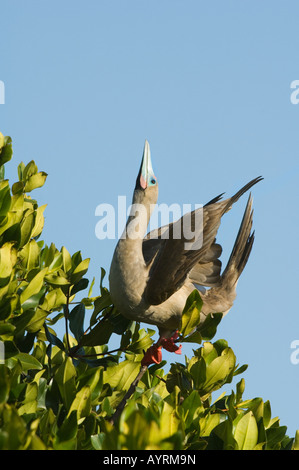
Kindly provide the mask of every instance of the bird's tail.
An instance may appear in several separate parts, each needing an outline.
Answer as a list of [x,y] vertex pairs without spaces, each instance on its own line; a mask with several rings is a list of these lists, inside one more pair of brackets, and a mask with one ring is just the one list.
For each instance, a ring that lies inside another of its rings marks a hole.
[[229,210],[235,202],[237,202],[239,198],[253,186],[265,178],[261,177],[263,176],[258,176],[249,182],[245,185],[233,196],[223,201],[222,200],[222,196],[226,193],[222,193],[217,196],[204,205],[207,206],[220,202],[223,204],[223,214]]
[[212,287],[203,294],[204,305],[203,306],[203,312],[205,316],[207,313],[221,312],[226,315],[231,308],[236,297],[236,290],[237,282],[248,260],[252,247],[254,239],[254,232],[251,233],[253,219],[252,198],[250,194],[246,207],[234,245],[226,267],[221,275],[219,286]]
[[[251,232],[253,220],[252,197],[250,193],[248,200],[236,239],[229,259],[226,267],[221,276],[222,280],[222,285],[231,284],[232,287],[236,283],[242,272],[248,260],[254,240],[254,232]],[[249,188],[244,189],[244,193]],[[241,197],[237,194],[238,198]]]
[[263,177],[261,176],[255,178],[249,182],[238,191],[237,193],[227,200],[226,199],[227,203],[226,205],[225,212],[226,212],[230,209],[235,202],[237,202],[239,198],[253,186],[262,180],[263,180]]

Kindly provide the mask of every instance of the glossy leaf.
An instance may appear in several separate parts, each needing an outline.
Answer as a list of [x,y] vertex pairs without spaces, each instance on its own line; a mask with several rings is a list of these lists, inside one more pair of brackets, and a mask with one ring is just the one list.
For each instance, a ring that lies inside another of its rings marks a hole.
[[23,373],[29,370],[41,370],[43,367],[41,363],[33,356],[29,354],[25,353],[19,353],[15,355],[11,357],[10,357],[9,361],[10,367],[16,366],[15,365],[19,362],[20,362],[22,369]]
[[39,173],[29,176],[26,182],[25,187],[25,192],[30,192],[35,189],[43,186],[46,180],[47,176],[48,175],[44,172],[39,172]]
[[85,259],[77,265],[72,274],[70,279],[72,284],[76,284],[86,273],[87,272],[90,260],[91,259]]
[[233,352],[229,347],[223,351],[221,355],[208,364],[206,370],[206,380],[202,386],[202,390],[206,393],[219,388],[234,368],[235,364],[235,356]]
[[40,271],[34,277],[29,283],[25,289],[22,293],[20,297],[20,300],[22,304],[27,300],[34,295],[39,293],[41,290],[43,286],[45,276],[49,268],[45,268]]
[[75,397],[76,393],[76,384],[75,380],[76,374],[76,370],[74,366],[70,357],[66,357],[64,361],[58,369],[55,375],[55,381],[57,382],[62,398],[67,410],[69,409]]
[[91,409],[91,392],[90,387],[86,385],[86,386],[82,387],[76,394],[76,396],[73,401],[70,408],[68,415],[69,417],[73,411],[76,411],[77,416],[77,420],[80,420],[81,418],[89,416]]
[[203,339],[208,340],[212,339],[215,335],[217,330],[217,327],[221,320],[223,316],[222,313],[212,313],[214,314],[209,314],[203,324],[198,327],[198,331],[201,335]]
[[200,314],[203,302],[198,291],[194,290],[189,296],[186,302],[186,304],[182,314],[182,318],[180,330],[181,334],[185,337],[194,331],[200,322]]
[[258,441],[258,428],[256,420],[252,412],[250,411],[242,416],[240,420],[239,418],[235,426],[234,437],[237,442],[239,450],[252,450],[256,445]]
[[54,447],[55,450],[75,450],[76,448],[77,439],[76,438],[78,429],[77,416],[76,410],[73,410],[71,414],[63,421],[55,436]]
[[81,303],[76,306],[72,310],[69,315],[69,322],[70,328],[75,337],[78,341],[83,336],[84,330],[83,326],[84,322],[85,314],[85,306]]

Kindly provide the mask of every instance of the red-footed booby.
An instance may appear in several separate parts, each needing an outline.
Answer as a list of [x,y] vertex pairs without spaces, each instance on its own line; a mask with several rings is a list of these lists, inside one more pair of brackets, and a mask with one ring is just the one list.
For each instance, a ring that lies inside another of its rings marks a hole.
[[[253,211],[251,194],[248,200],[236,240],[226,267],[221,274],[221,245],[216,242],[216,236],[222,217],[243,194],[263,178],[257,177],[244,186],[232,197],[222,200],[222,193],[201,208],[195,210],[175,222],[146,234],[150,218],[158,198],[158,184],[152,166],[149,144],[146,140],[140,169],[137,177],[132,207],[123,236],[118,241],[111,264],[109,278],[111,298],[115,306],[124,317],[136,321],[156,325],[159,329],[160,338],[145,354],[142,365],[161,362],[162,358],[161,347],[180,354],[180,349],[175,342],[183,311],[187,298],[194,289],[198,288],[203,301],[200,324],[204,322],[209,313],[221,312],[224,316],[231,308],[235,299],[237,282],[247,262],[254,240],[254,232],[251,232]],[[184,226],[187,219],[190,223],[190,230],[186,237]],[[209,288],[201,291],[200,286]]]

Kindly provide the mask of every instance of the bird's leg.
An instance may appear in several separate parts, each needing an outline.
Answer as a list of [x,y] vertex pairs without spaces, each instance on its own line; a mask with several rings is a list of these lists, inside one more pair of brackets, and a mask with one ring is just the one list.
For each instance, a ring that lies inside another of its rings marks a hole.
[[163,348],[170,352],[174,352],[177,354],[181,354],[181,351],[182,345],[178,346],[175,343],[175,342],[179,336],[179,333],[177,329],[170,338],[161,337],[160,340],[161,344]]
[[182,345],[178,346],[175,344],[175,340],[180,336],[177,329],[174,334],[169,338],[165,338],[162,334],[158,341],[154,344],[146,351],[142,360],[140,364],[148,366],[152,364],[159,364],[162,360],[162,347],[170,352],[174,352],[177,354],[181,354]]
[[160,339],[158,342],[149,347],[145,353],[141,363],[142,366],[148,366],[152,364],[159,364],[162,360],[162,347],[159,343]]

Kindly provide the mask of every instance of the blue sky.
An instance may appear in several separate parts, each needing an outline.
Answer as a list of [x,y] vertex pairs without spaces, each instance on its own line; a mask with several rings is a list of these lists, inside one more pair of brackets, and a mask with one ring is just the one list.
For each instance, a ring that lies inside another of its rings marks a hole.
[[[72,253],[78,250],[91,259],[89,276],[99,281],[100,266],[108,271],[116,240],[97,240],[95,208],[102,203],[116,204],[119,195],[126,195],[130,204],[145,139],[150,142],[154,170],[159,182],[159,203],[204,203],[224,191],[230,196],[253,177],[263,175],[265,180],[253,188],[256,239],[251,257],[238,285],[238,297],[232,310],[218,328],[217,338],[225,338],[233,349],[240,364],[247,363],[245,398],[260,396],[271,403],[273,416],[279,416],[291,436],[299,426],[298,392],[299,388],[299,366],[291,363],[291,341],[299,340],[298,281],[298,182],[299,106],[291,103],[291,82],[299,78],[298,55],[299,46],[298,25],[299,4],[295,1],[233,1],[163,0],[62,1],[2,0],[1,5],[0,55],[0,79],[5,85],[5,104],[0,106],[0,132],[13,138],[14,158],[8,165],[8,177],[15,179],[18,162],[34,159],[40,169],[49,174],[46,186],[35,192],[40,204],[47,203],[44,237],[47,243],[54,242],[59,249],[63,244]],[[224,217],[218,237],[224,248],[223,262],[227,261],[246,202],[246,196]],[[191,348],[184,345],[184,353],[190,356]]]

